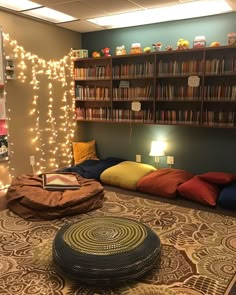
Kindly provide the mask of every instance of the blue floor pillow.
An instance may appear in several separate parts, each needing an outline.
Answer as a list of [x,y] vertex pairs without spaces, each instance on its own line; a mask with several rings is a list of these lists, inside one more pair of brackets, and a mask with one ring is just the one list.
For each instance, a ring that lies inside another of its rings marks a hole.
[[98,160],[87,160],[77,165],[69,167],[63,169],[62,172],[74,172],[85,178],[92,179],[100,180],[100,176],[103,171],[107,169],[124,161],[123,159],[113,157],[109,157],[109,158]]
[[218,204],[222,207],[228,209],[236,209],[236,182],[234,182],[229,185],[225,186],[220,192],[218,199]]

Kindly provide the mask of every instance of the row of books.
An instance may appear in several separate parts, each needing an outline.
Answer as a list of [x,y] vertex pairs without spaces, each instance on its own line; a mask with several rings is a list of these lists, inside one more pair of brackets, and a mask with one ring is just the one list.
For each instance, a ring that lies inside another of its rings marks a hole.
[[111,120],[111,108],[107,107],[102,107],[98,108],[76,108],[76,120]]
[[147,61],[141,63],[123,64],[114,65],[112,69],[113,78],[117,78],[134,77],[153,77],[154,69],[154,63]]
[[209,85],[204,87],[204,99],[209,100],[229,101],[236,101],[236,85]]
[[203,72],[203,64],[202,60],[184,60],[186,61],[178,60],[168,60],[170,61],[159,60],[157,66],[157,71],[158,75],[164,75],[169,74],[173,75],[188,74],[192,74],[190,75],[201,73]]
[[149,123],[153,123],[153,111],[149,108],[147,109],[145,109],[138,112],[133,111],[129,109],[113,109],[112,113],[113,121],[122,122],[126,122],[130,121],[137,122]]
[[76,100],[103,100],[110,100],[111,95],[110,92],[110,88],[106,87],[97,87],[85,86],[77,85],[75,89],[75,94]]
[[[202,125],[211,126],[217,126],[236,127],[236,110],[228,111],[214,111],[205,109],[203,112],[203,116],[201,119],[201,114],[200,110],[178,110],[167,109],[163,110],[156,110],[156,123],[165,124],[200,124],[202,120]],[[136,112],[129,109],[115,109],[111,110],[111,108],[107,107],[101,108],[76,108],[76,119],[79,120],[111,120],[121,122],[125,122],[129,121],[138,122],[153,123],[153,111],[149,108]]]
[[[158,60],[157,67],[157,76],[168,75],[194,75],[201,74],[205,71],[206,74],[236,73],[236,57],[225,58],[223,57],[221,58],[207,59],[204,63],[202,59],[178,60]],[[115,78],[138,77],[153,77],[154,73],[154,63],[150,61],[145,61],[140,63],[124,64],[119,64],[113,65],[112,70],[110,64],[106,65],[97,65],[86,67],[76,67],[74,70],[74,76],[75,80],[100,79],[111,78],[112,75],[114,79]]]
[[182,101],[185,100],[189,101],[190,100],[200,100],[201,98],[202,88],[201,86],[197,87],[189,87],[188,85],[184,85],[158,84],[156,90],[158,100]]
[[[152,77],[153,75],[154,68],[154,64],[150,62],[142,62],[144,63],[130,64],[124,64],[114,65],[112,71],[113,78],[118,78],[131,77],[129,76],[136,77]],[[74,79],[77,80],[98,79],[111,78],[111,69],[110,65],[102,66],[94,65],[96,66],[88,67],[76,67],[74,70]]]
[[[183,124],[199,124],[201,121],[201,115],[200,110],[158,110],[156,113],[156,121],[157,123],[161,123],[176,124],[176,123]],[[236,126],[236,110],[230,111],[214,111],[205,109],[203,112],[203,115],[202,119],[203,125],[214,126],[227,126],[231,127]]]
[[107,107],[97,108],[88,108],[82,107],[84,108],[76,108],[76,120],[111,120],[111,113],[112,115],[113,121],[125,122],[127,121],[142,122],[149,123],[153,122],[153,113],[151,109],[146,109],[139,112],[135,112],[129,109],[113,109],[111,112],[111,108]]
[[[113,88],[113,100],[132,100],[136,99],[143,100],[147,100],[153,97],[153,86],[151,85],[147,85],[149,86],[143,87],[117,88]],[[110,88],[106,87],[87,86],[77,85],[76,84],[75,93],[76,100],[110,100],[111,95],[110,92]]]
[[208,110],[206,109],[203,113],[203,124],[207,126],[228,127],[235,127],[236,125],[236,110],[228,111],[214,111]]
[[98,79],[106,79],[111,78],[111,69],[110,65],[102,66],[103,65],[99,66],[96,65],[91,67],[86,67],[74,68],[74,79],[77,80],[81,80]]
[[169,110],[165,109],[167,110],[160,110],[156,111],[156,121],[157,123],[176,124],[199,124],[200,122],[200,114],[201,114],[200,110]]
[[139,87],[121,88],[113,88],[113,100],[132,100],[136,99],[141,100],[147,100],[153,97],[153,86],[151,85],[149,85],[145,87]]
[[206,60],[205,63],[205,70],[206,74],[215,74],[232,73],[236,73],[236,61],[235,57],[232,57],[227,59],[222,57],[223,58],[218,58]]

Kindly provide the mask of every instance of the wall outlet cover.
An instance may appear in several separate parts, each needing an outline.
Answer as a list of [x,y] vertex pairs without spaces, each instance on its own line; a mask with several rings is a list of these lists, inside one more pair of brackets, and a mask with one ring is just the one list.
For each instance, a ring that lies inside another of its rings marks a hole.
[[172,156],[167,156],[167,164],[169,165],[173,165],[174,163],[174,157]]
[[136,155],[136,162],[141,162],[141,155]]

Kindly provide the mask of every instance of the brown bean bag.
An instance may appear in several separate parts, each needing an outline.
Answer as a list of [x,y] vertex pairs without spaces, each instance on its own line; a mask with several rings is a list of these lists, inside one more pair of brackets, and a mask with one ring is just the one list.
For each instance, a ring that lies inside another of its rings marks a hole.
[[102,207],[103,204],[104,194],[103,186],[96,180],[84,178],[76,174],[76,176],[80,185],[80,188],[75,190],[64,190],[52,191],[43,189],[43,181],[41,176],[31,175],[22,175],[15,178],[9,187],[6,195],[7,205],[8,208],[23,218],[30,220],[48,220],[81,213],[84,213],[94,209]]

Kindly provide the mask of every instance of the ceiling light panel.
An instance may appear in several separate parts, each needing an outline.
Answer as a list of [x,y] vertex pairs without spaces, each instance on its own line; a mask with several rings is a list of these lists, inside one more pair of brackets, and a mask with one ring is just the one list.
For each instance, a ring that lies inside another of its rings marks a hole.
[[36,2],[42,5],[42,6],[51,7],[53,5],[62,4],[64,3],[75,2],[75,0],[35,0],[35,2]]
[[230,7],[226,1],[222,0],[199,0],[195,1],[162,7],[152,9],[148,9],[135,12],[113,15],[108,16],[94,19],[87,19],[89,21],[102,26],[108,29],[111,28],[117,28],[134,26],[169,21],[201,17],[209,15],[213,15],[232,11],[231,7]]
[[24,0],[18,1],[20,0],[0,0],[0,6],[4,7],[5,8],[20,12],[21,11],[25,10],[32,9],[43,6],[41,4],[35,3],[31,1]]
[[30,10],[23,12],[23,14],[24,14],[41,19],[54,23],[60,23],[73,21],[78,19],[76,18],[61,12],[45,7],[43,7],[41,8]]

